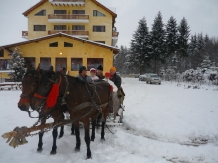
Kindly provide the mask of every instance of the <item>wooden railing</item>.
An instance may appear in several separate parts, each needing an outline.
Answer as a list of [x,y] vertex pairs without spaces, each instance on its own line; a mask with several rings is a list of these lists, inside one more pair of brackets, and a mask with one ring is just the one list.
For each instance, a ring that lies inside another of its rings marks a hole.
[[120,32],[112,32],[112,37],[118,37],[119,33]]
[[89,19],[89,15],[79,14],[67,15],[69,14],[49,14],[48,17],[48,19],[84,19],[85,20]]
[[22,37],[28,37],[28,31],[22,31]]
[[85,0],[53,0],[53,2],[85,2]]
[[50,30],[49,32],[48,30],[48,35],[49,35],[61,32],[69,35],[87,35],[90,33],[87,31],[73,30],[74,31],[66,30]]

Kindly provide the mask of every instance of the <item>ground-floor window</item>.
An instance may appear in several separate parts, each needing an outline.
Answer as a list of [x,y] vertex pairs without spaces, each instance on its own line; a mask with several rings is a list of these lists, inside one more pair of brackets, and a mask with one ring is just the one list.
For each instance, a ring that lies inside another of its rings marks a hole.
[[9,70],[10,68],[10,60],[8,59],[0,59],[0,71],[3,70]]
[[74,71],[79,71],[80,66],[84,65],[82,63],[83,59],[81,58],[71,58],[71,70]]
[[67,58],[56,58],[56,63],[55,70],[58,71],[62,70],[64,66],[66,69],[67,67]]
[[100,65],[104,66],[103,65],[103,58],[88,58],[87,61],[87,69],[90,70],[91,68],[95,68],[95,69]]
[[35,67],[35,58],[33,57],[24,57],[24,59],[26,63],[30,63],[34,69]]
[[51,65],[51,58],[40,58],[40,68],[44,70],[49,70],[49,69]]

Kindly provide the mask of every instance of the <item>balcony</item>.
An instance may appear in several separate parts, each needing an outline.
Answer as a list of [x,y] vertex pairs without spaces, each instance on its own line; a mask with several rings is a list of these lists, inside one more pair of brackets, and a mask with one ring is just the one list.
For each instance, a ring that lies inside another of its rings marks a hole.
[[28,39],[28,31],[22,31],[22,38]]
[[119,32],[112,32],[112,46],[116,46],[118,40]]
[[87,40],[89,33],[88,31],[74,30],[70,31],[72,30],[50,30],[49,32],[48,30],[48,35],[55,34],[60,32],[70,35],[77,37],[84,38],[86,38]]
[[61,6],[76,6],[80,7],[85,6],[85,0],[50,0],[50,1],[52,5]]
[[71,15],[63,14],[49,14],[48,17],[48,22],[53,23],[89,23],[89,15],[81,14],[75,14]]

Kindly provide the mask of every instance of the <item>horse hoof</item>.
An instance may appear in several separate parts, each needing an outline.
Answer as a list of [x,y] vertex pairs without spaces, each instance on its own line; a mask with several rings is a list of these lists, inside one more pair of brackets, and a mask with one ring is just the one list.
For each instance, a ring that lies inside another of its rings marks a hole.
[[91,141],[94,142],[95,138],[91,138]]
[[91,156],[87,156],[86,160],[87,159],[92,159],[92,157]]
[[75,135],[75,133],[71,133],[71,135]]
[[50,153],[51,155],[55,155],[56,153],[56,151],[51,151]]
[[37,151],[39,153],[41,153],[43,150],[43,148],[39,148],[38,146]]
[[75,150],[77,152],[81,151],[80,150],[80,148],[75,147],[74,151]]

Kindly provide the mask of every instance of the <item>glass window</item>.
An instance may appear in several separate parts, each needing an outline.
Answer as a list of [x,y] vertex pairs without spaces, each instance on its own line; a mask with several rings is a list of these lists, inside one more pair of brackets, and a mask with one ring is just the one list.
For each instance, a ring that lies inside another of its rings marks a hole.
[[66,10],[54,10],[54,14],[66,14]]
[[41,10],[41,11],[35,14],[35,16],[46,16],[46,10]]
[[49,70],[49,69],[51,65],[51,58],[40,58],[40,68],[44,70]]
[[85,26],[83,25],[73,25],[72,28],[74,30],[85,30]]
[[71,58],[71,70],[74,71],[79,71],[80,66],[84,65],[82,63],[82,58]]
[[58,42],[53,42],[55,43],[51,43],[50,42],[49,47],[58,47]]
[[46,25],[34,25],[34,31],[46,31]]
[[30,63],[33,67],[34,69],[35,67],[35,58],[33,57],[24,57],[25,62],[26,62]]
[[2,48],[0,51],[0,57],[4,57],[4,50]]
[[76,14],[85,14],[85,10],[73,10],[73,12],[71,13]]
[[10,70],[10,60],[8,59],[0,59],[0,71],[3,70]]
[[105,15],[102,13],[96,10],[93,10],[93,16],[100,16],[104,17]]
[[54,30],[66,30],[66,25],[54,25]]
[[64,47],[73,47],[73,44],[72,43],[64,42]]
[[90,70],[92,68],[98,69],[96,68],[100,65],[104,66],[103,65],[103,58],[88,58],[87,61],[87,69]]
[[105,32],[105,26],[93,26],[93,32]]
[[55,69],[56,71],[60,71],[63,67],[67,68],[67,58],[56,58],[56,65]]

